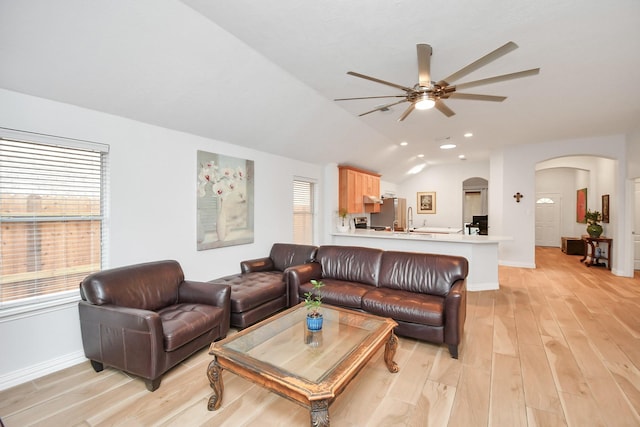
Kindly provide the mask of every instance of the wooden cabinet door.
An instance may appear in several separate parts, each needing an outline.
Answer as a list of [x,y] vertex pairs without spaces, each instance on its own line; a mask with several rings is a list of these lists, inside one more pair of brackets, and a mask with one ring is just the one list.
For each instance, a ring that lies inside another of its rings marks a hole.
[[348,166],[339,166],[339,209],[346,209],[349,214],[361,214],[367,212],[379,212],[381,205],[363,204],[363,196],[366,195],[380,196],[380,177]]
[[[367,195],[371,195],[376,197],[380,197],[380,177],[373,175],[365,174],[366,186],[365,185]],[[380,212],[380,204],[364,204],[365,212],[369,213],[373,213]]]
[[[353,170],[345,168],[340,168],[339,173],[339,210],[346,209],[349,214],[358,213],[362,212],[360,209],[362,205],[362,194],[361,189],[358,193],[358,188],[357,181],[359,181],[357,172]],[[360,194],[360,204],[356,203]]]
[[353,213],[361,213],[365,211],[364,208],[363,198],[364,194],[364,176],[361,172],[352,171],[354,175],[354,179],[355,181],[354,185],[355,187],[353,205]]

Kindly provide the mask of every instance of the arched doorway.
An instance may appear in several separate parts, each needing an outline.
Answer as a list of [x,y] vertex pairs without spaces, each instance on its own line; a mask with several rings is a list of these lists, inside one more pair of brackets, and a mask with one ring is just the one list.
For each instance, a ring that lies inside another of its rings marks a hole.
[[[577,190],[586,189],[587,197],[586,209],[602,212],[603,207],[602,200],[604,195],[610,198],[616,196],[616,177],[615,173],[617,161],[603,157],[589,156],[568,156],[539,162],[536,166],[535,182],[536,190],[535,225],[535,246],[544,246],[561,247],[561,238],[580,239],[586,232],[586,224],[577,217]],[[602,224],[606,235],[613,236],[615,229],[615,219],[611,219],[607,222]],[[617,214],[612,217],[617,219]]]
[[473,217],[483,216],[487,216],[488,212],[488,182],[486,179],[479,177],[472,177],[463,181],[463,222],[462,226],[465,233],[468,231],[467,225],[475,222]]

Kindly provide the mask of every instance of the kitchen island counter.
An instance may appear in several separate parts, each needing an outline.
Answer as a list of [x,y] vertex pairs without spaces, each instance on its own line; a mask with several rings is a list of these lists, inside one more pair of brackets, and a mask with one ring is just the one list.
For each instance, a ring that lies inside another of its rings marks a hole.
[[333,244],[342,245],[371,247],[386,250],[408,251],[461,256],[465,257],[469,263],[469,274],[467,278],[467,289],[471,291],[491,290],[499,289],[498,270],[498,242],[511,240],[511,237],[484,235],[474,235],[452,234],[379,231],[359,229],[344,233],[335,232],[331,235]]

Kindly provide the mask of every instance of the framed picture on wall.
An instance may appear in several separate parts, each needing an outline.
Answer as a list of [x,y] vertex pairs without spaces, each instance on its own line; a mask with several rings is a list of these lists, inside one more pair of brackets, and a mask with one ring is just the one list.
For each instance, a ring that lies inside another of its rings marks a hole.
[[417,214],[436,214],[436,192],[417,192]]
[[586,223],[585,217],[587,210],[587,188],[577,190],[576,211],[576,222],[581,223]]
[[609,194],[604,194],[606,195],[602,195],[602,222],[605,223],[609,223]]
[[198,251],[236,245],[254,243],[254,161],[213,153],[197,150],[197,216],[196,220],[197,246]]

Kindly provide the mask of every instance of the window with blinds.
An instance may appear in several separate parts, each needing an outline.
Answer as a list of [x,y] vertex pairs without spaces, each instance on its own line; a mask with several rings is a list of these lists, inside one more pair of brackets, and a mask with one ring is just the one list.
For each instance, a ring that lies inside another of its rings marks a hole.
[[90,146],[90,143],[64,145],[65,139],[26,134],[24,139],[53,140],[52,144],[5,137],[0,133],[0,308],[21,303],[39,302],[45,297],[66,296],[70,291],[77,292],[80,281],[88,274],[100,270],[105,252],[106,229],[105,222],[107,159],[107,147],[99,144],[93,149],[79,146]]
[[313,244],[314,234],[313,230],[314,220],[314,182],[295,179],[293,185],[293,242],[299,244]]

